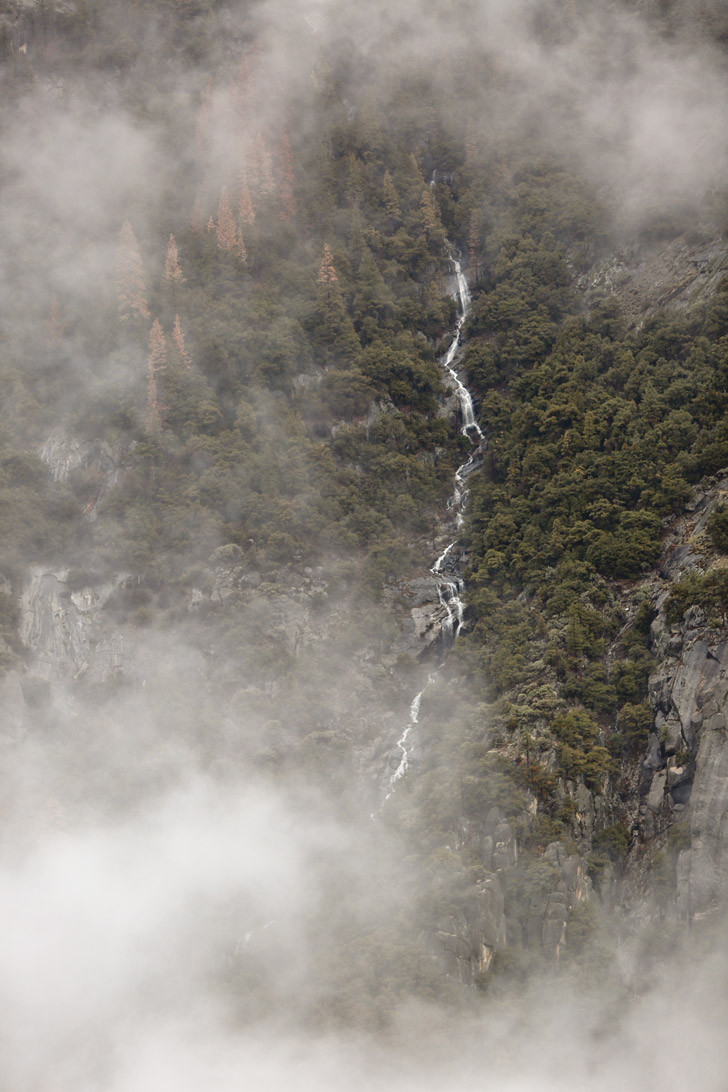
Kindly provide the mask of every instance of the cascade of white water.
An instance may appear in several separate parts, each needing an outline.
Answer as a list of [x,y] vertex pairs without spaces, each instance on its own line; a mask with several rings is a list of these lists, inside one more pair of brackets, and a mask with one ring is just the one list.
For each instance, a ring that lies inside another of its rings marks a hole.
[[464,621],[464,606],[460,594],[463,589],[463,582],[458,576],[454,580],[444,576],[444,570],[450,554],[455,545],[453,541],[438,558],[430,570],[438,580],[437,588],[440,605],[445,608],[446,616],[442,624],[442,631],[444,639],[449,643],[458,636],[462,629]]
[[[455,357],[462,344],[462,330],[471,300],[468,284],[458,260],[451,251],[451,260],[455,274],[460,312],[456,323],[453,341],[440,362],[455,383],[455,388],[463,422],[461,431],[479,445],[485,438],[475,418],[471,394],[462,382],[452,365]],[[462,473],[463,467],[458,470],[458,475]]]
[[446,548],[436,561],[431,570],[434,573],[440,573],[442,570],[446,560],[455,545],[455,542],[451,542]]
[[[475,418],[472,397],[453,366],[454,359],[462,345],[462,331],[471,300],[470,291],[459,261],[451,250],[451,257],[456,281],[459,313],[452,342],[440,363],[454,382],[462,419],[462,432],[470,439],[474,449],[467,460],[456,471],[454,481],[454,491],[447,508],[455,513],[456,527],[460,527],[463,521],[462,510],[467,491],[466,479],[479,463],[485,437]],[[462,601],[463,582],[458,575],[450,555],[455,545],[453,541],[429,570],[438,580],[437,587],[439,603],[445,611],[442,627],[443,641],[447,649],[461,632],[464,624],[464,605]]]
[[254,929],[248,931],[238,938],[233,954],[234,957],[239,956],[245,947],[249,945],[253,937],[258,933],[266,931],[275,925],[275,919],[269,921],[265,924]]
[[[454,383],[462,420],[462,433],[470,439],[473,449],[471,455],[457,470],[454,477],[454,492],[448,503],[448,510],[454,512],[456,527],[460,527],[463,520],[462,509],[467,493],[466,479],[479,464],[480,456],[485,444],[485,437],[475,418],[472,397],[453,366],[454,360],[462,344],[462,331],[471,299],[468,285],[459,261],[451,249],[450,256],[456,281],[459,312],[452,342],[440,362]],[[462,599],[464,584],[458,573],[452,552],[457,544],[453,540],[433,564],[430,571],[436,579],[439,604],[445,611],[441,626],[442,642],[446,653],[464,628],[464,605]],[[397,743],[401,756],[398,766],[390,778],[388,791],[381,806],[390,798],[397,783],[407,771],[409,764],[408,742],[411,733],[418,723],[420,706],[425,687],[415,697],[410,705],[408,722]],[[426,686],[435,679],[430,674]]]
[[400,762],[395,772],[390,779],[390,783],[393,784],[403,776],[408,767],[408,753],[405,746],[409,735],[412,729],[418,722],[421,700],[423,691],[420,691],[415,697],[410,705],[409,714],[409,721],[402,736],[398,742],[398,746],[402,754]]
[[[407,771],[409,764],[409,754],[407,748],[408,738],[412,730],[418,724],[420,705],[424,688],[415,697],[409,707],[409,719],[402,735],[396,743],[401,753],[401,758],[397,768],[390,778],[390,787],[384,799],[383,804],[391,797],[396,783]],[[427,686],[432,680],[432,676],[428,676]]]

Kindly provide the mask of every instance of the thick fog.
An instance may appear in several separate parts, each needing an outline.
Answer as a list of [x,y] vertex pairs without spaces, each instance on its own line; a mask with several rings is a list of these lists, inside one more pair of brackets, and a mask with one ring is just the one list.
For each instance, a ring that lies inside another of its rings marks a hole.
[[[45,319],[52,292],[62,293],[68,325],[94,301],[113,292],[114,256],[120,225],[128,219],[140,243],[151,280],[165,258],[154,249],[191,209],[195,194],[183,190],[189,162],[204,157],[209,192],[202,193],[206,214],[214,212],[221,185],[240,175],[260,129],[285,119],[313,141],[317,133],[314,84],[343,63],[344,75],[337,71],[338,91],[354,111],[403,71],[436,87],[451,101],[460,140],[469,124],[476,139],[569,154],[601,187],[629,223],[681,202],[700,208],[725,178],[727,88],[724,56],[700,32],[700,15],[674,5],[674,33],[664,34],[627,4],[557,4],[536,0],[479,3],[370,5],[358,10],[331,3],[258,4],[252,12],[224,10],[212,25],[221,60],[239,53],[256,76],[246,91],[248,117],[235,108],[236,89],[188,61],[164,65],[163,86],[144,107],[121,100],[113,79],[96,74],[86,89],[39,79],[2,123],[2,192],[0,199],[2,306],[8,329]],[[156,28],[147,25],[139,35],[144,55],[154,56]],[[203,151],[193,134],[204,130]]]
[[[292,673],[297,690],[275,695],[253,674],[255,635],[240,638],[239,660],[223,665],[192,650],[187,619],[137,637],[131,685],[112,698],[73,691],[62,670],[48,672],[43,702],[23,712],[21,738],[4,733],[0,847],[0,1084],[13,1092],[119,1092],[255,1089],[460,1089],[539,1090],[725,1088],[726,953],[722,947],[688,956],[677,946],[633,962],[634,932],[616,942],[625,964],[569,985],[550,975],[537,986],[495,997],[439,980],[422,923],[422,878],[405,834],[378,812],[390,770],[373,780],[360,754],[313,783],[282,760],[270,741],[296,732],[296,708],[305,704],[312,721],[322,678],[328,706],[341,711],[367,699],[350,652],[386,621],[373,617],[332,623],[326,664]],[[36,453],[47,436],[70,429],[89,392],[122,386],[145,365],[130,347],[109,337],[105,355],[89,351],[105,339],[97,324],[115,305],[119,229],[128,220],[139,243],[149,292],[160,291],[167,238],[201,201],[206,219],[215,209],[221,186],[237,180],[262,126],[294,121],[296,142],[316,141],[318,88],[328,74],[353,117],[375,90],[382,100],[394,66],[443,89],[461,142],[469,130],[478,141],[562,152],[602,189],[614,210],[615,239],[649,215],[685,203],[709,217],[728,163],[728,88],[724,58],[676,4],[673,32],[662,35],[642,14],[622,5],[496,0],[353,5],[336,0],[315,4],[281,1],[220,9],[212,23],[221,59],[256,48],[255,112],[241,123],[230,87],[190,57],[166,65],[163,93],[120,97],[113,74],[56,82],[39,77],[0,119],[0,350],[7,373],[24,375],[40,400],[46,382],[54,398],[28,448]],[[40,351],[55,293],[67,335],[51,360]],[[400,995],[392,950],[421,989],[416,999]],[[390,721],[395,742],[413,694],[405,681]],[[272,434],[284,430],[284,411],[272,396],[262,413]],[[135,27],[131,28],[151,58],[158,47],[159,26]],[[371,710],[351,710],[356,723],[383,715],[375,694]],[[189,185],[190,165],[204,158],[203,184]],[[53,570],[69,569],[78,559],[60,555],[47,560]],[[391,973],[391,990],[371,987]],[[204,152],[193,135],[202,124]]]
[[[370,822],[351,824],[333,816],[324,801],[303,789],[240,776],[232,783],[193,773],[191,757],[170,787],[122,808],[94,801],[71,812],[39,794],[54,775],[37,751],[29,756],[23,798],[36,806],[15,817],[5,815],[0,890],[4,926],[0,949],[0,991],[4,1015],[2,1071],[4,1084],[13,1089],[196,1089],[205,1080],[222,1089],[241,1087],[322,1089],[383,1087],[392,1090],[493,1087],[507,1089],[642,1089],[649,1084],[676,1091],[690,1081],[709,1092],[723,1088],[727,1059],[723,1027],[726,998],[725,947],[694,950],[689,960],[678,946],[658,949],[630,981],[631,937],[624,935],[620,972],[602,966],[593,981],[576,985],[551,973],[541,985],[478,1003],[462,999],[454,1005],[402,1000],[389,1025],[377,1030],[377,1013],[363,997],[359,1028],[322,1026],[316,1007],[323,980],[335,972],[344,998],[367,990],[366,974],[335,938],[343,907],[351,933],[384,931],[406,902],[412,879],[393,831],[378,839]],[[91,797],[99,771],[76,741],[74,757]],[[107,757],[122,780],[129,764],[147,762],[142,750],[123,759],[111,740]],[[342,965],[332,971],[330,941]]]

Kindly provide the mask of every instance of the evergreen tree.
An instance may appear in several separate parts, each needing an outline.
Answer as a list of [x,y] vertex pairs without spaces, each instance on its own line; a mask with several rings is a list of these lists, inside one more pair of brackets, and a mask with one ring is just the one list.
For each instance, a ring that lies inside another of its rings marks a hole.
[[174,235],[170,233],[167,249],[165,264],[165,280],[174,287],[183,284],[185,280],[180,267],[178,257],[178,252],[175,240]]
[[175,322],[172,335],[172,339],[180,361],[186,370],[190,370],[191,366],[191,361],[188,353],[186,349],[184,337],[180,323],[179,315],[175,315]]
[[147,403],[145,423],[145,431],[149,434],[156,434],[160,432],[163,426],[163,412],[162,393],[163,379],[167,363],[167,354],[166,339],[158,319],[155,318],[149,336],[148,374],[147,379]]
[[138,245],[129,221],[125,221],[120,231],[116,257],[116,287],[120,320],[125,323],[135,318],[150,318],[146,295],[144,269]]
[[255,212],[251,198],[246,175],[243,173],[241,179],[241,185],[240,196],[238,206],[238,211],[241,221],[245,224],[252,224],[255,219]]
[[329,244],[324,244],[322,258],[317,277],[317,283],[320,285],[332,285],[338,283],[338,277],[334,266],[332,253]]
[[286,222],[295,216],[295,207],[294,188],[295,182],[290,145],[288,134],[284,132],[280,144],[278,157],[279,161],[279,169],[280,185],[279,194],[281,207],[278,218]]
[[195,199],[190,219],[190,226],[192,231],[196,234],[201,233],[203,229],[204,219],[201,196],[198,191]]
[[390,221],[395,222],[401,220],[401,210],[397,193],[389,170],[385,170],[384,175],[382,189],[382,197],[383,203]]
[[333,360],[350,362],[361,347],[352,322],[346,310],[342,296],[330,246],[325,243],[317,276],[318,294],[318,331],[320,342],[328,347],[327,355]]
[[480,244],[480,237],[478,229],[478,215],[474,208],[470,213],[469,224],[468,247],[471,277],[474,282],[477,282],[479,269],[478,266],[478,256]]
[[477,162],[477,145],[474,125],[472,119],[468,119],[466,127],[465,140],[465,166],[470,170],[474,170]]
[[254,154],[255,171],[258,190],[262,196],[270,196],[275,190],[275,182],[273,170],[272,158],[262,134],[258,132],[255,139]]
[[0,20],[0,63],[10,62],[13,57],[13,47],[11,27],[7,19],[3,17]]
[[44,49],[55,36],[55,0],[36,0],[35,5],[35,18],[39,27]]
[[234,252],[237,242],[237,232],[229,202],[226,188],[223,187],[219,201],[216,233],[218,248],[227,252]]
[[420,202],[421,216],[425,232],[428,238],[438,229],[438,216],[434,204],[430,187],[423,187],[422,194]]
[[244,127],[248,128],[251,121],[255,117],[258,105],[257,101],[256,86],[253,74],[258,57],[258,50],[256,46],[245,50],[242,55],[239,67],[232,81],[230,90],[233,107]]
[[223,187],[219,202],[217,227],[216,231],[218,248],[225,252],[232,254],[238,254],[244,261],[246,256],[245,246],[237,229],[230,205],[226,188]]

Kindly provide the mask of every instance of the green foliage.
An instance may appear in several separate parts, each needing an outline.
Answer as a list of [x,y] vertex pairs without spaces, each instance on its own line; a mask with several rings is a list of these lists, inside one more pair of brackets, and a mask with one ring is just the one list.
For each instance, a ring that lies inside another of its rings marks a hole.
[[570,912],[567,930],[567,938],[570,950],[575,954],[583,953],[588,946],[592,944],[598,935],[600,930],[599,914],[595,903],[591,901],[584,901],[576,904]]
[[644,701],[639,703],[626,703],[620,708],[617,725],[623,740],[628,755],[635,757],[643,753],[653,724],[652,710],[648,702]]
[[464,772],[461,779],[462,803],[464,812],[467,816],[484,819],[492,807],[499,807],[506,816],[514,816],[519,814],[523,807],[523,793],[520,787],[518,775],[511,763],[502,755],[489,751],[484,751],[476,745],[467,745],[462,754]]
[[666,905],[675,898],[677,879],[677,863],[680,852],[690,848],[692,839],[689,819],[681,819],[671,825],[668,832],[666,841],[662,849],[654,853],[651,861],[650,872],[653,890],[656,898],[661,905]]
[[713,547],[721,553],[724,554],[728,553],[728,505],[719,505],[709,519],[706,525],[706,531]]
[[669,827],[667,845],[669,850],[677,853],[690,848],[692,841],[690,822],[688,819],[679,819]]
[[666,616],[669,622],[674,624],[680,621],[685,611],[692,606],[697,606],[705,610],[709,616],[718,616],[722,623],[725,619],[728,608],[728,570],[722,568],[703,574],[691,572],[672,585],[666,607]]
[[[579,589],[548,580],[555,566],[584,565],[582,584],[595,571],[608,578],[634,578],[656,561],[660,551],[661,517],[679,508],[690,495],[690,482],[724,456],[715,447],[724,441],[725,369],[720,348],[704,334],[716,324],[725,332],[726,316],[713,304],[686,321],[655,318],[637,334],[627,335],[611,302],[595,310],[588,320],[563,319],[547,352],[529,353],[522,363],[508,354],[501,323],[491,311],[503,277],[510,284],[515,274],[511,267],[523,250],[505,243],[491,283],[485,286],[474,308],[470,351],[474,379],[482,389],[482,417],[491,442],[483,476],[473,481],[470,533],[477,604],[477,584],[497,581],[516,587],[533,584],[546,587],[550,609],[566,609]],[[512,331],[524,331],[529,302],[525,302],[509,321]],[[539,284],[539,266],[531,249],[528,269]],[[582,652],[585,637],[573,636],[570,652]]]
[[[27,64],[51,86],[98,85],[163,143],[157,158],[163,202],[136,193],[151,310],[169,336],[179,313],[187,351],[170,346],[158,393],[163,428],[145,433],[147,328],[118,325],[113,286],[71,324],[67,341],[49,348],[38,313],[20,308],[3,330],[0,468],[0,547],[8,564],[93,552],[103,565],[135,575],[108,603],[109,614],[141,628],[186,613],[188,588],[220,578],[226,601],[207,602],[193,626],[202,647],[217,649],[219,678],[237,694],[241,678],[255,679],[264,706],[274,691],[302,695],[282,747],[283,723],[270,721],[256,761],[269,769],[296,760],[320,784],[333,766],[352,782],[350,726],[326,705],[326,682],[275,607],[307,598],[296,578],[314,563],[334,568],[372,648],[391,648],[391,636],[368,615],[380,593],[395,601],[442,519],[454,472],[471,448],[441,411],[445,392],[435,350],[455,321],[457,305],[446,291],[446,233],[465,254],[471,221],[477,228],[470,279],[477,279],[463,359],[488,442],[466,508],[468,630],[450,661],[466,689],[489,701],[509,694],[497,711],[500,753],[489,736],[492,714],[455,715],[430,687],[431,715],[437,729],[416,780],[396,793],[402,824],[437,861],[435,906],[463,905],[479,866],[452,851],[466,818],[479,828],[491,810],[522,820],[527,790],[541,809],[521,840],[527,852],[509,887],[510,905],[526,934],[559,872],[537,852],[573,821],[574,800],[557,796],[558,779],[570,778],[600,793],[616,761],[638,757],[652,727],[646,692],[650,606],[643,602],[630,626],[612,585],[635,580],[658,561],[664,519],[682,508],[699,477],[728,465],[728,310],[718,297],[675,319],[659,314],[630,330],[612,299],[585,310],[574,281],[609,239],[608,209],[569,157],[477,124],[488,140],[464,138],[461,102],[442,88],[462,83],[461,57],[443,56],[438,94],[404,65],[377,81],[375,61],[351,51],[318,62],[298,102],[287,102],[293,200],[283,209],[277,184],[255,195],[256,219],[243,225],[247,256],[222,254],[212,233],[188,225],[196,193],[215,211],[216,172],[240,170],[205,134],[205,77],[213,73],[209,99],[224,111],[227,86],[241,98],[239,49],[226,32],[228,6],[197,0],[58,6],[53,49],[45,49],[50,26],[42,19]],[[434,963],[410,941],[430,926],[401,919],[320,947],[331,954],[330,1009],[357,1020],[378,1004],[394,1010],[406,982],[427,1001],[436,994]],[[105,482],[95,464],[73,470],[67,486],[54,482],[33,447],[61,425],[79,439],[105,440],[121,468]],[[675,622],[692,603],[725,617],[728,577],[716,572],[677,583],[667,609]],[[616,824],[594,836],[592,871],[620,862],[626,831]],[[588,903],[571,912],[569,946],[581,953],[599,932]],[[0,594],[4,665],[18,654],[16,598]],[[651,217],[643,231],[651,240],[671,238],[691,222],[691,209]],[[162,255],[173,226],[185,280],[171,287],[161,276]],[[175,80],[189,63],[187,94],[202,105],[197,128],[181,113]],[[716,550],[728,551],[728,514],[720,507],[706,528]],[[4,57],[1,88],[17,95],[26,59]],[[48,695],[37,679],[26,678],[26,701],[44,709]],[[307,599],[324,629],[329,595],[319,589]],[[272,109],[265,133],[277,158],[283,141]],[[316,277],[324,245],[332,256],[328,277]],[[385,656],[369,679],[389,679]]]
[[584,709],[575,709],[554,719],[551,727],[558,744],[559,763],[567,777],[571,779],[583,778],[586,785],[596,791],[601,791],[610,767],[610,759],[608,751],[596,742],[599,735],[599,726]]
[[608,864],[618,867],[624,863],[629,844],[629,833],[624,824],[615,824],[598,831],[592,838],[592,852],[589,857],[589,873],[593,881],[599,886],[604,871]]

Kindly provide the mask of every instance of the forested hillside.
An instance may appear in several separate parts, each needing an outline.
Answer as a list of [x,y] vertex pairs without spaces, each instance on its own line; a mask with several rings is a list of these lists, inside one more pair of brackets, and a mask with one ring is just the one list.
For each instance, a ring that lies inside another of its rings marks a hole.
[[[575,1085],[602,1063],[605,1085],[642,1089],[647,1065],[671,1088],[669,1028],[677,1015],[658,1009],[673,966],[709,1032],[726,999],[703,956],[723,967],[728,670],[728,188],[725,184],[728,20],[721,2],[529,1],[378,6],[202,0],[0,0],[0,650],[3,763],[0,862],[8,925],[0,960],[11,1047],[0,1071],[12,1089],[137,1089],[154,1084],[331,1088],[355,1072],[363,1087],[471,1087],[474,1070],[548,1089],[560,1070],[551,1022],[568,1027]],[[626,1034],[632,1014],[661,1030],[653,1049]],[[702,1087],[720,1089],[720,1048],[709,1049]]]

